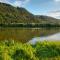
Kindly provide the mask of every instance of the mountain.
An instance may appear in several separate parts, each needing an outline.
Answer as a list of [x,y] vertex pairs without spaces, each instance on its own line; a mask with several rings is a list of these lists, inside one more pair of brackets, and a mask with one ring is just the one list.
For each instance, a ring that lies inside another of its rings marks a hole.
[[53,18],[53,17],[40,15],[36,15],[37,18],[41,20],[39,21],[43,24],[60,24],[60,19]]
[[48,23],[59,24],[60,22],[60,20],[50,17],[46,16],[39,15],[35,15],[29,12],[24,8],[20,7],[21,8],[17,7],[14,7],[8,4],[4,3],[0,3],[0,24],[5,24],[18,23],[35,23],[48,24]]
[[39,21],[35,20],[35,18],[33,14],[29,13],[26,9],[21,7],[22,8],[16,7],[14,7],[8,4],[2,3],[0,3],[0,23],[28,23],[32,22],[30,23],[34,22],[38,22]]

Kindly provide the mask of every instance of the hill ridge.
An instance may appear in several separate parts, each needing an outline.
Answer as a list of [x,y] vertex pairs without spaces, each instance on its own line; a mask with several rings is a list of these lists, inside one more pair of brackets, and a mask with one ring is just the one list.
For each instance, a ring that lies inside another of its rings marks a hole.
[[8,24],[15,23],[13,24],[17,23],[15,24],[20,23],[34,23],[47,24],[60,24],[60,20],[56,19],[52,17],[45,16],[41,15],[35,15],[26,10],[25,8],[21,7],[15,7],[9,4],[4,3],[0,3],[0,24]]

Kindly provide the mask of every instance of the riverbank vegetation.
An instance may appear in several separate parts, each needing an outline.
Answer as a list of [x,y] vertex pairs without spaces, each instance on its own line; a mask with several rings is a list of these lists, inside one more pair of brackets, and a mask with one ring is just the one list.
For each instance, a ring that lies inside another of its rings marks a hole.
[[26,43],[23,44],[19,42],[12,40],[8,40],[10,41],[6,40],[4,41],[0,41],[0,60],[60,60],[60,42],[46,42],[48,41],[41,42],[37,42],[37,43],[33,45]]
[[40,24],[42,23],[38,24],[40,23],[17,23],[13,24],[15,23],[7,24],[8,23],[4,24],[0,24],[0,27],[11,27],[15,28],[13,27],[25,28],[53,28],[60,27],[60,25],[58,24],[50,24],[52,23],[48,24],[50,23],[46,24]]

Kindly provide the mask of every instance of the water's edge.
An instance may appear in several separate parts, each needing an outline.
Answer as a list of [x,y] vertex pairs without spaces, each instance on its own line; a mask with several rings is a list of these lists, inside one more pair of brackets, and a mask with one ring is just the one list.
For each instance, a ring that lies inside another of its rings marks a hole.
[[34,44],[39,41],[60,41],[60,32],[58,33],[56,33],[52,35],[40,37],[31,38],[33,39],[28,42],[29,43]]

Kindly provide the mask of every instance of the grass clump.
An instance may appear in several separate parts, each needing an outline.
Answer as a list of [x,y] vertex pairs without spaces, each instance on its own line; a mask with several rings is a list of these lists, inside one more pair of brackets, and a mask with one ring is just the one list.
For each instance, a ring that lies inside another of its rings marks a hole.
[[37,42],[37,43],[33,45],[25,43],[23,44],[19,42],[12,40],[8,41],[10,40],[4,40],[6,41],[1,41],[0,44],[0,60],[43,60],[41,59],[46,60],[50,60],[48,59],[53,60],[53,59],[56,60],[60,59],[59,56],[60,58],[60,44],[58,44],[59,42],[56,44],[56,42],[45,42],[47,41],[41,42]]

